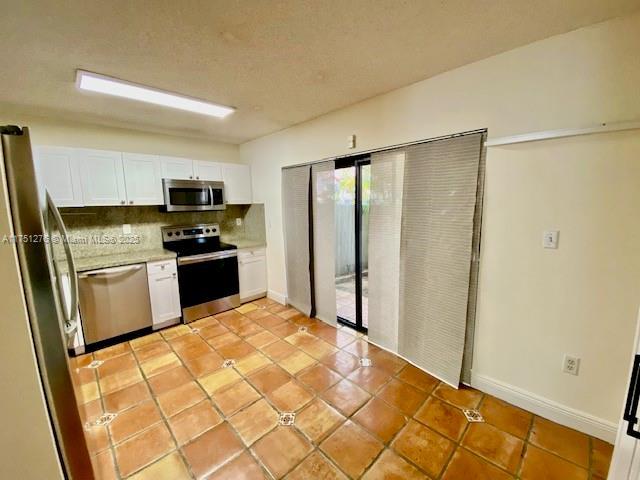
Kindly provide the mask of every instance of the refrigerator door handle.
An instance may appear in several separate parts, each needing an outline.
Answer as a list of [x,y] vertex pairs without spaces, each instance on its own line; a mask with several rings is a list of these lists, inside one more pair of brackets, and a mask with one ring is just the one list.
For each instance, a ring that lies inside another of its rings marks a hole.
[[64,329],[68,339],[73,335],[77,328],[78,294],[77,276],[73,257],[68,240],[68,236],[65,224],[59,211],[48,191],[46,191],[46,200],[47,206],[57,224],[62,236],[61,241],[64,247],[69,273],[70,290],[71,300],[68,309],[65,301],[61,283],[60,282],[59,289],[63,311],[65,318],[65,322]]
[[636,415],[640,399],[640,354],[635,354],[630,382],[623,417],[624,420],[628,422],[627,429],[627,434],[635,438],[640,439],[640,433],[633,428],[639,421]]

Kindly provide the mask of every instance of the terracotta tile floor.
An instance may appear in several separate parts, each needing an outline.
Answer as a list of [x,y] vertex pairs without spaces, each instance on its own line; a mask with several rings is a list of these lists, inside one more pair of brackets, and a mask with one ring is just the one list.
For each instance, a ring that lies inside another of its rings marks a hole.
[[[264,298],[229,312],[165,330],[71,360],[76,393],[94,466],[99,479],[174,480],[193,478],[222,479],[441,479],[602,480],[606,477],[613,446],[541,418],[470,388],[454,390],[395,356],[366,342],[366,337],[345,328],[336,329]],[[468,424],[462,408],[479,409],[487,423]],[[277,419],[282,411],[296,411],[294,426],[280,426]],[[118,414],[106,427],[94,423],[104,412]],[[374,364],[370,367],[359,367],[359,356],[368,356]],[[97,368],[88,368],[93,359],[104,362]]]

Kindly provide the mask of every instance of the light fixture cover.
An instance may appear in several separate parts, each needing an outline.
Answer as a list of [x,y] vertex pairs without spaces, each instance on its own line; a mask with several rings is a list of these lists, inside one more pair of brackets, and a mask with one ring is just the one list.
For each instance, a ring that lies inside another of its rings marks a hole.
[[77,70],[76,84],[79,89],[111,95],[154,104],[188,111],[201,114],[222,118],[234,112],[235,108],[221,105],[161,90],[82,70]]

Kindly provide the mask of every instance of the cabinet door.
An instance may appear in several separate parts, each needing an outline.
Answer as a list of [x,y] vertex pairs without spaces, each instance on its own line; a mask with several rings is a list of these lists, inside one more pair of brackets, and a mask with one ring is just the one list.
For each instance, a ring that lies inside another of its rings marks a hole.
[[222,172],[222,168],[220,164],[214,162],[204,161],[200,161],[196,160],[193,162],[194,168],[195,179],[199,180],[216,181],[223,181]]
[[193,161],[189,159],[174,157],[169,157],[161,156],[162,178],[184,180],[193,179],[194,177]]
[[223,164],[222,169],[222,173],[225,189],[226,202],[232,204],[248,204],[252,203],[251,172],[249,166],[245,165],[227,164]]
[[72,207],[83,206],[83,200],[79,166],[71,148],[63,147],[43,147],[34,148],[35,162],[39,191],[43,199],[45,189],[49,191],[55,203],[61,207]]
[[177,273],[177,268],[175,260],[167,261],[152,262],[147,264],[149,291],[153,322],[154,327],[161,326],[172,320],[180,318],[182,313],[180,303]]
[[264,256],[254,257],[239,259],[238,263],[240,298],[243,299],[266,293],[267,289],[266,268],[266,260]]
[[161,176],[161,168],[160,161],[156,155],[148,155],[128,153],[123,153],[123,164],[127,198],[128,205],[158,205],[163,204],[163,194]]
[[103,206],[122,205],[126,204],[126,193],[121,152],[81,149],[77,149],[74,153],[80,166],[83,197],[85,205]]

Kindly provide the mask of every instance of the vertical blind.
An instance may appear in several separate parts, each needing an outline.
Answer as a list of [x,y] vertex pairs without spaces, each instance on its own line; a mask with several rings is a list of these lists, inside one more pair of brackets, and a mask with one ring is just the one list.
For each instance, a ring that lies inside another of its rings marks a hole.
[[310,263],[312,256],[310,238],[310,211],[309,206],[310,166],[306,165],[282,170],[282,192],[287,288],[287,302],[294,307],[307,315],[311,314],[313,305],[312,294],[313,290]]
[[[469,378],[472,356],[484,170],[484,131],[467,134],[410,145],[372,154],[368,250],[369,337],[371,341],[399,354],[418,366],[454,386]],[[317,312],[318,317],[330,323],[335,323],[336,313],[335,282],[335,220],[334,161],[282,169],[282,189],[288,298],[290,304],[308,315]]]
[[476,133],[406,147],[402,215],[402,234],[400,254],[399,325],[398,352],[416,364],[450,384],[457,386],[460,380],[467,325],[475,211],[481,151],[484,133]]
[[335,227],[334,172],[335,168],[334,161],[313,164],[311,172],[312,190],[313,234],[314,258],[318,260],[314,262],[314,283],[316,316],[326,322],[333,325],[337,324],[336,317],[335,260]]
[[401,151],[391,151],[371,154],[371,171],[368,250],[368,292],[368,332],[370,341],[397,353],[398,341],[399,290],[400,247],[404,167],[405,152]]

